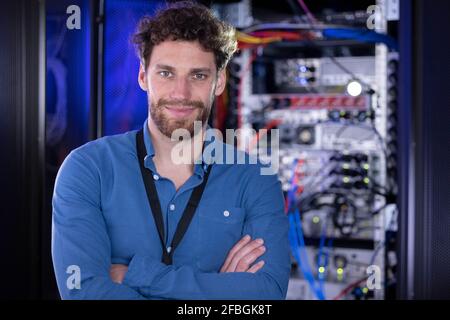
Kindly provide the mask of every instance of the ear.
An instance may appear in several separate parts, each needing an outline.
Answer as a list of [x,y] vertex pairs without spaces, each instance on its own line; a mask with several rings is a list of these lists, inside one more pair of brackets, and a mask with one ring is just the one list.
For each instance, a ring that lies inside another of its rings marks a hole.
[[146,91],[148,90],[147,83],[145,68],[143,64],[141,63],[139,68],[138,79],[139,86],[140,86],[142,90]]
[[215,95],[217,96],[221,95],[225,88],[226,82],[226,75],[225,68],[218,72],[217,82],[215,90]]

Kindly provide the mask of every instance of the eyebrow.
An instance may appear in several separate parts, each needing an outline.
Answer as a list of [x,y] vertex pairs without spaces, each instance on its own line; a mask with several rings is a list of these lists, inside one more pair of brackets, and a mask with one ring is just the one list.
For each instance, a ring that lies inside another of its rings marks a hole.
[[[194,68],[189,71],[192,73],[197,73],[201,72],[206,73],[211,73],[211,69],[209,68]],[[156,64],[155,68],[156,67],[158,69],[163,69],[171,71],[173,71],[176,69],[173,67],[168,65],[162,64]]]
[[164,69],[172,71],[174,70],[174,68],[168,65],[161,64],[157,64],[155,67],[158,69]]
[[209,68],[194,68],[190,71],[193,73],[211,73],[211,69]]

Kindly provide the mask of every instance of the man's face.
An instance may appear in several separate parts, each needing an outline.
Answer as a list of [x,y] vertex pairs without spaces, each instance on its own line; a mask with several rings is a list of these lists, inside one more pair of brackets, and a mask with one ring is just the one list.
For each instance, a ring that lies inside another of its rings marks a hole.
[[194,130],[194,121],[201,121],[205,125],[209,116],[214,97],[222,93],[225,85],[225,75],[224,70],[217,72],[213,53],[205,51],[197,41],[166,41],[153,48],[148,67],[145,73],[142,64],[139,71],[139,83],[142,89],[147,91],[151,119],[162,133],[167,137],[171,137],[173,131],[180,128],[187,129],[193,136]]

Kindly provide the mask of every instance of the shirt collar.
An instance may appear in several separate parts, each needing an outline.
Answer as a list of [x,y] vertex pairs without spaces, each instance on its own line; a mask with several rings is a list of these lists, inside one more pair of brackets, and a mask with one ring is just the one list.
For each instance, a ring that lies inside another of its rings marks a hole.
[[155,153],[154,150],[152,141],[148,126],[148,119],[146,119],[143,128],[144,137],[144,141],[147,153],[147,156],[153,157]]
[[[210,152],[205,153],[205,149],[212,143],[218,143],[219,141],[217,136],[214,130],[210,130],[211,126],[207,125],[206,129],[207,133],[205,137],[202,154],[201,161],[194,164],[194,173],[199,175],[203,177],[209,166],[213,164],[214,160]],[[155,154],[155,152],[152,141],[148,126],[148,119],[146,119],[143,127],[144,139],[147,155],[145,159],[146,161],[148,157],[153,157]]]

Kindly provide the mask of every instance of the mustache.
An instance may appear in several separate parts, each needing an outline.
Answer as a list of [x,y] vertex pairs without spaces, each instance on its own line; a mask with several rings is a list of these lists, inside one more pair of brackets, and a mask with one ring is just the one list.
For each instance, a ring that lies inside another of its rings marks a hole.
[[175,106],[173,107],[180,106],[187,106],[201,109],[205,107],[204,106],[203,102],[194,100],[185,100],[187,99],[179,100],[172,100],[160,99],[158,102],[158,107],[171,106]]

